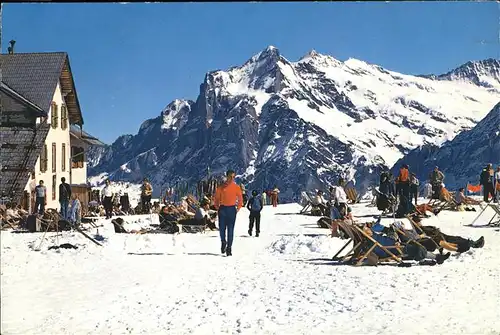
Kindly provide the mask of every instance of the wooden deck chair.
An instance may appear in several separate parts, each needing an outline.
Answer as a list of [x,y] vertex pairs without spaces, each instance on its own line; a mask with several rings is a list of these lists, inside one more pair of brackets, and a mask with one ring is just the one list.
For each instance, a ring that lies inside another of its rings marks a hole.
[[313,205],[313,203],[311,197],[307,192],[303,191],[301,193],[302,197],[303,207],[300,211],[299,214],[304,215],[321,216],[321,212],[317,206]]
[[356,261],[355,266],[359,266],[362,265],[364,260],[373,256],[372,252],[378,247],[380,248],[389,255],[389,257],[381,259],[377,257],[377,264],[391,260],[402,264],[402,258],[397,256],[388,249],[393,249],[403,257],[403,253],[400,246],[383,246],[364,231],[362,227],[358,227],[356,224],[350,225],[342,222],[338,222],[339,226],[346,232],[349,237],[349,239],[346,244],[342,247],[332,259],[334,260],[338,260],[338,255],[352,242],[354,246],[347,254],[340,259],[340,261],[351,264]]
[[300,211],[299,214],[304,214],[309,213],[312,207],[312,202],[310,196],[304,191],[301,192],[302,204],[303,202],[303,207]]
[[[364,241],[364,239],[362,235],[358,233],[358,231],[353,229],[352,226],[343,222],[338,223],[340,229],[341,229],[347,234],[348,238],[347,242],[338,251],[332,258],[332,260],[342,262],[346,262],[352,259],[358,258],[360,253],[360,248]],[[340,258],[338,257],[352,242],[353,246],[350,251]]]
[[427,203],[435,209],[439,211],[446,210],[457,210],[458,206],[458,205],[454,198],[451,194],[446,188],[442,187],[441,189],[440,198],[438,199],[432,199]]
[[[486,226],[491,226],[493,227],[500,226],[500,204],[491,203],[487,203],[478,214],[471,224],[464,226],[474,226],[474,224],[483,214],[488,208],[492,208],[494,212],[493,216],[491,218]],[[498,219],[495,218],[498,216]]]
[[351,203],[352,204],[358,203],[359,201],[359,197],[356,190],[352,187],[345,187],[344,189],[348,199]]
[[199,207],[199,203],[193,195],[189,194],[186,198],[186,201],[188,205],[188,209],[191,209],[194,213]]

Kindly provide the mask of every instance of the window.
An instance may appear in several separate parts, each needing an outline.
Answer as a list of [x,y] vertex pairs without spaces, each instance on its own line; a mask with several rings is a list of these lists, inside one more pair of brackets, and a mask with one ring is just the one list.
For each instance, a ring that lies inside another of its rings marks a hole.
[[71,156],[72,162],[71,167],[74,168],[83,168],[84,162],[84,149],[80,147],[73,147],[75,146],[71,147]]
[[64,131],[65,130],[67,129],[68,121],[68,113],[66,105],[63,104],[61,107],[61,127]]
[[45,143],[42,149],[42,152],[40,156],[40,172],[43,173],[47,171],[48,167],[48,149],[46,144]]
[[52,172],[56,172],[56,143],[52,143]]
[[57,180],[56,175],[55,173],[52,177],[52,200],[56,200],[56,186]]
[[51,127],[54,129],[58,128],[57,127],[58,119],[58,107],[56,103],[54,102],[52,102],[51,111]]
[[61,165],[62,172],[65,172],[66,168],[66,147],[65,143],[62,144],[61,153],[61,161],[62,167]]

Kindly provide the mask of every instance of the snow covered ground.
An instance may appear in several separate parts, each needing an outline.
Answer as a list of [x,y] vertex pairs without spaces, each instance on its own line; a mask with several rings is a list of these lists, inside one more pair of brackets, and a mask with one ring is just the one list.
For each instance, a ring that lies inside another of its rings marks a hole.
[[[238,218],[232,257],[221,257],[218,233],[169,235],[151,234],[115,234],[109,221],[103,220],[99,232],[107,238],[103,247],[96,246],[77,233],[64,232],[58,243],[73,243],[80,247],[76,250],[47,251],[48,247],[57,243],[54,232],[42,245],[42,251],[33,251],[29,246],[39,246],[42,234],[14,234],[7,231],[1,231],[1,334],[210,334],[231,333],[254,334],[298,334],[435,333],[500,334],[500,231],[496,228],[477,228],[463,227],[475,218],[475,212],[441,212],[438,217],[425,219],[425,223],[439,226],[446,233],[475,238],[485,235],[486,247],[450,257],[442,266],[401,268],[392,266],[358,267],[332,265],[329,260],[345,241],[327,237],[328,230],[316,228],[316,218],[296,215],[301,207],[293,204],[264,208],[261,238],[247,237],[248,213],[243,209]],[[361,204],[352,207],[359,220],[370,220],[369,214],[377,213],[375,208]],[[150,216],[126,217],[129,229],[148,224]]]

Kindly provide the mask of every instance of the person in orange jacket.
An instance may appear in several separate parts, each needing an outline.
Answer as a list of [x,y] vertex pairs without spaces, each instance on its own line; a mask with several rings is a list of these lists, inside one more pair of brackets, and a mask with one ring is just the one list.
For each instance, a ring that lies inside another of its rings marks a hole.
[[398,195],[402,195],[405,197],[407,201],[411,201],[410,198],[410,182],[409,169],[408,165],[404,164],[403,164],[399,171],[399,175],[396,181],[397,185],[396,187],[397,189],[397,193]]
[[[221,253],[231,257],[232,254],[232,247],[236,217],[236,215],[243,205],[243,197],[241,189],[234,181],[235,173],[233,170],[228,170],[226,174],[226,182],[217,188],[214,201],[214,206],[218,212],[219,224],[219,230],[221,242]],[[227,241],[226,238],[226,227],[227,229]]]

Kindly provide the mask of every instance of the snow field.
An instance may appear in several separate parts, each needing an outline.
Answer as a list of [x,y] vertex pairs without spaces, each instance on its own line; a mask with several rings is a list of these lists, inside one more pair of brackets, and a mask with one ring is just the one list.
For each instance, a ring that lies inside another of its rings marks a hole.
[[[30,249],[30,245],[39,245],[42,234],[13,234],[7,231],[1,231],[1,306],[2,334],[235,334],[296,334],[425,333],[500,334],[500,231],[496,228],[470,228],[462,225],[471,223],[477,212],[441,212],[438,217],[425,219],[425,224],[437,225],[446,233],[476,239],[484,234],[486,246],[460,255],[453,255],[442,266],[401,268],[391,266],[357,267],[333,265],[329,259],[346,241],[327,236],[327,230],[317,228],[315,217],[295,215],[301,208],[295,204],[264,208],[260,238],[248,237],[248,212],[244,209],[238,214],[232,258],[221,256],[218,233],[169,235],[159,234],[115,234],[109,220],[101,219],[99,231],[106,239],[102,248],[93,244],[78,233],[64,232],[58,242],[78,245],[79,249],[46,250],[57,242],[55,233],[51,233],[38,253]],[[149,225],[151,217],[157,224],[157,216],[124,217],[127,229],[135,229]],[[368,215],[378,212],[364,203],[352,207],[359,220],[372,220]],[[478,224],[486,223],[490,217],[488,212]],[[384,219],[384,223],[390,224],[391,219]]]

